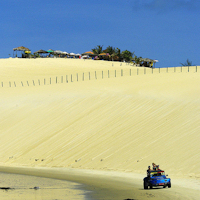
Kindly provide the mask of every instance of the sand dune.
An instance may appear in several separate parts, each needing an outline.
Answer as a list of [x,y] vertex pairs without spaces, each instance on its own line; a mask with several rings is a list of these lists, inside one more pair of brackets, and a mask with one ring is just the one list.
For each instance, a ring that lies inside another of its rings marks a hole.
[[[159,164],[171,177],[190,178],[200,179],[200,150],[199,146],[200,136],[200,86],[200,67],[160,69],[150,69],[138,68],[128,65],[114,62],[96,61],[88,61],[68,59],[0,59],[0,81],[5,83],[0,88],[0,134],[1,138],[0,153],[0,164],[8,166],[51,167],[57,167],[134,172],[145,174],[146,167],[154,162]],[[27,81],[47,79],[58,76],[60,83],[49,82],[45,84],[13,85],[14,82]],[[83,71],[88,78],[77,80],[77,73],[81,78]],[[59,77],[68,75],[68,83]],[[75,74],[72,81],[70,80],[71,74]],[[95,79],[95,72],[99,76]]]

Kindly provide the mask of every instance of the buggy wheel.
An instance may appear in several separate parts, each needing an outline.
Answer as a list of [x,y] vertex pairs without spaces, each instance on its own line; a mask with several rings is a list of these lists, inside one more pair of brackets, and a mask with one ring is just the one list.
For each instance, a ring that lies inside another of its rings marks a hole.
[[166,186],[163,186],[163,188],[166,188]]
[[145,179],[144,182],[144,189],[148,189],[148,183]]
[[154,188],[152,187],[154,186],[150,185],[150,189]]
[[168,188],[171,188],[171,181],[168,185]]

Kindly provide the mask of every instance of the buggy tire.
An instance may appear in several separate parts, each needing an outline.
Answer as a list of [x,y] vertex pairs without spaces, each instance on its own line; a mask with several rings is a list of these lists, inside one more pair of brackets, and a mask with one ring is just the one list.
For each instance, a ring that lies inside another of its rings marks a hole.
[[168,188],[171,188],[171,181],[168,185]]
[[154,188],[152,187],[154,186],[150,185],[150,189]]
[[148,183],[145,179],[144,182],[144,189],[148,189]]

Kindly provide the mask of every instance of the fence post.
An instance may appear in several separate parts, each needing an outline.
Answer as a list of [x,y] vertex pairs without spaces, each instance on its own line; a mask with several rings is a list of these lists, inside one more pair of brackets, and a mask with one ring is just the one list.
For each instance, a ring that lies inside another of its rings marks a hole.
[[144,66],[144,74],[146,74],[146,68]]
[[159,74],[160,72],[160,66],[159,68]]
[[73,82],[72,77],[72,73],[71,76],[71,82]]
[[78,81],[78,72],[77,74],[77,83]]
[[137,76],[139,73],[139,69],[137,67]]
[[57,83],[57,75],[56,77],[56,85]]
[[97,79],[97,75],[95,70],[95,79]]
[[35,86],[34,79],[33,81],[33,85]]
[[11,82],[9,80],[9,87],[11,87]]
[[90,71],[89,73],[89,81],[90,79]]
[[167,68],[167,74],[168,72],[168,66]]
[[102,80],[103,78],[103,70],[102,72]]
[[116,76],[116,69],[115,71],[115,78]]
[[23,82],[21,81],[22,86],[23,86]]
[[181,67],[181,73],[182,71],[182,65]]
[[40,80],[38,78],[38,82],[40,86]]
[[61,76],[61,83],[63,83],[63,76]]
[[153,73],[153,66],[152,68],[152,75]]
[[66,75],[66,83],[68,83],[68,75]]
[[176,72],[176,68],[174,66],[174,74]]
[[123,69],[121,69],[121,76],[123,76]]
[[28,87],[29,85],[28,80],[27,82]]
[[189,65],[188,67],[188,73],[189,71]]
[[109,69],[108,72],[108,78],[110,78],[109,73]]
[[131,75],[131,68],[130,70],[130,77]]
[[197,65],[196,67],[196,73],[197,71]]
[[46,83],[46,81],[44,77],[44,86]]
[[14,85],[16,88],[16,84],[14,80]]
[[83,82],[84,80],[84,72],[83,74]]

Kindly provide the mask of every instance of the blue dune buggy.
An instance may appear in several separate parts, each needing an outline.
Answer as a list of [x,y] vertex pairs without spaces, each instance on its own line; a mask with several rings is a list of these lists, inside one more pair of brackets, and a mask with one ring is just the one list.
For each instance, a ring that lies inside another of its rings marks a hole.
[[151,190],[154,187],[162,186],[164,189],[167,185],[168,188],[171,188],[171,180],[172,179],[168,178],[165,177],[169,175],[165,175],[165,172],[161,170],[158,170],[154,171],[150,171],[149,176],[145,177],[143,180],[144,185],[144,189],[148,189],[149,186]]

